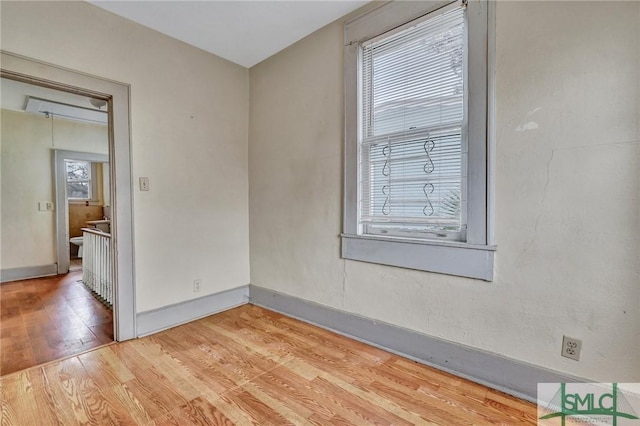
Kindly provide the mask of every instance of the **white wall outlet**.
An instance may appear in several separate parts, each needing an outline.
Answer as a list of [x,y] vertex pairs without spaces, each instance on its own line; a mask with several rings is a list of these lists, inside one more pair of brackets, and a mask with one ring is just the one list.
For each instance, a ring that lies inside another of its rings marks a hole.
[[38,204],[38,210],[41,211],[53,211],[54,209],[54,203],[50,201],[39,201]]
[[572,359],[576,361],[579,361],[582,344],[581,340],[566,336],[563,336],[562,351],[561,355],[568,358]]
[[140,177],[139,180],[140,191],[149,191],[150,184],[149,183],[149,178],[147,177]]
[[199,279],[195,279],[193,282],[193,292],[199,292],[201,289],[201,280]]

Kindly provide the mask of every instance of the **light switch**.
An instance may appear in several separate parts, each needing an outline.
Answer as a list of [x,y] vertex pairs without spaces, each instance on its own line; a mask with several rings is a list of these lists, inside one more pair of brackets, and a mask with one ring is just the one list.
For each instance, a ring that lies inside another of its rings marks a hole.
[[140,191],[149,191],[149,178],[147,177],[140,177],[139,179]]
[[41,211],[52,211],[54,210],[54,206],[53,202],[49,201],[39,201],[38,204],[38,210]]

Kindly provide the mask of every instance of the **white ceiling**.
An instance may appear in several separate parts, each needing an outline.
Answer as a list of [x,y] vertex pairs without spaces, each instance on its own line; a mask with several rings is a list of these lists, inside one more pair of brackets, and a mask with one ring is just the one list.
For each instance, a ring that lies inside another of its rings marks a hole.
[[94,5],[246,67],[251,67],[324,26],[367,3],[369,1],[336,0],[328,1],[307,0],[287,1],[262,0],[264,1],[220,1],[216,0],[196,1],[187,0],[173,1],[146,0],[120,1],[88,0]]

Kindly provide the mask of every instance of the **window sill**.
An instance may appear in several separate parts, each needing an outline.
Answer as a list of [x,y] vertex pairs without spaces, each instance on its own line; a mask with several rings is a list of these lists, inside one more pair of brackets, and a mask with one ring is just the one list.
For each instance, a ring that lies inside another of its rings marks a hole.
[[68,203],[72,205],[80,205],[85,206],[87,202],[88,202],[90,206],[102,205],[101,204],[99,200],[90,200],[72,199],[68,199]]
[[342,234],[342,258],[373,263],[419,270],[491,281],[493,280],[495,246],[479,245],[448,241],[428,241],[403,238],[395,238]]

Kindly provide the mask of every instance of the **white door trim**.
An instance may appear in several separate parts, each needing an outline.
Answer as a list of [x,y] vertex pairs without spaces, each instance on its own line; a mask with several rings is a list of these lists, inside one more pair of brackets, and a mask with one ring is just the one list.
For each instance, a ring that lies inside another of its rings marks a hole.
[[114,336],[117,341],[129,340],[136,337],[136,328],[134,264],[133,215],[130,129],[129,112],[129,101],[130,85],[82,73],[43,62],[5,51],[0,51],[0,76],[7,78],[105,100],[109,103],[109,151],[111,184],[112,226],[116,279],[114,303]]

